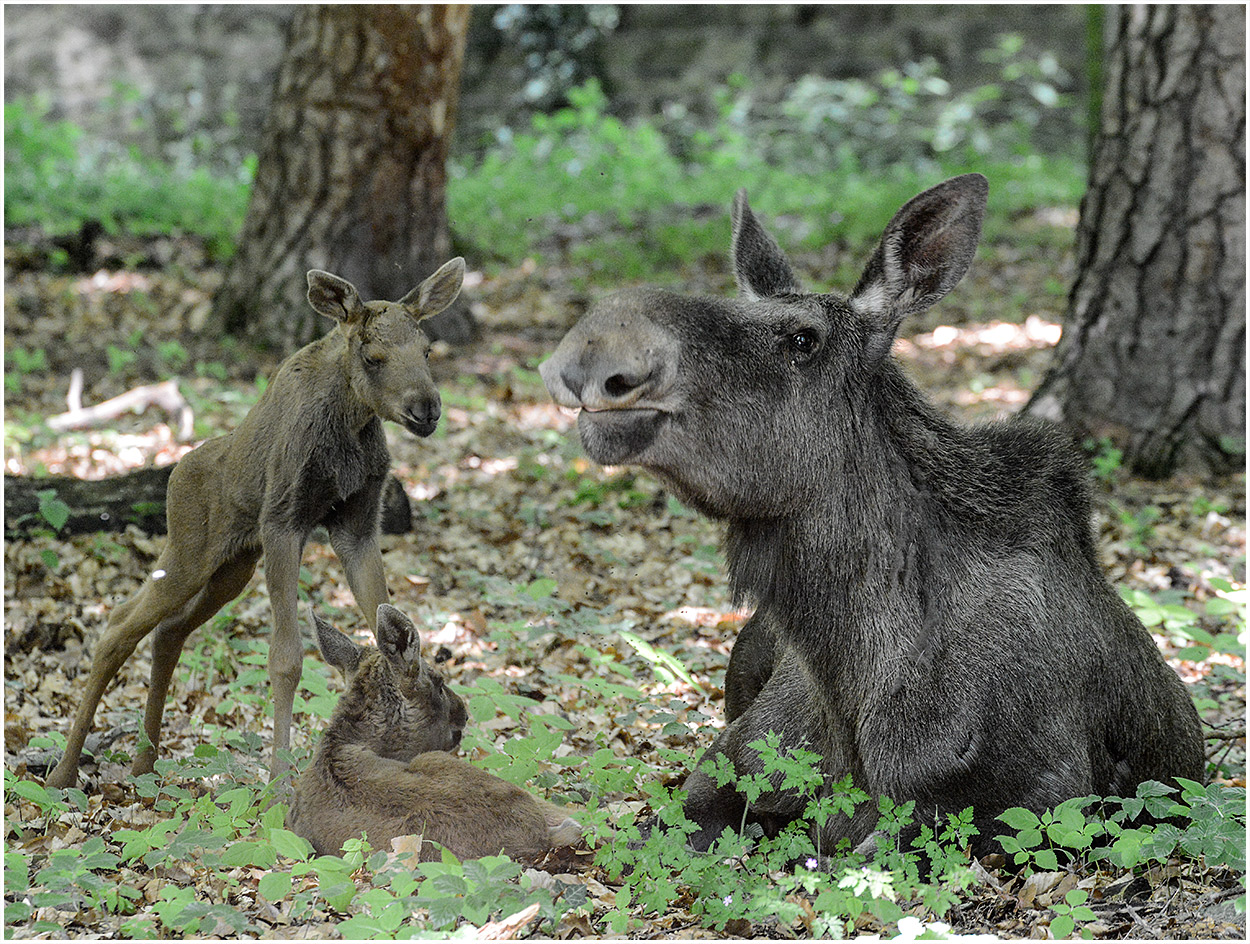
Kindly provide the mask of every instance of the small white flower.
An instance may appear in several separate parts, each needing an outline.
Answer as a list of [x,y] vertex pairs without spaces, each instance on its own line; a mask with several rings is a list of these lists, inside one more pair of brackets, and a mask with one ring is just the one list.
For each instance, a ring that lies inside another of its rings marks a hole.
[[818,860],[814,857],[808,857],[805,862],[805,867],[809,870],[815,870],[818,865]]
[[723,903],[726,907],[732,904],[733,898],[732,894],[724,896]]

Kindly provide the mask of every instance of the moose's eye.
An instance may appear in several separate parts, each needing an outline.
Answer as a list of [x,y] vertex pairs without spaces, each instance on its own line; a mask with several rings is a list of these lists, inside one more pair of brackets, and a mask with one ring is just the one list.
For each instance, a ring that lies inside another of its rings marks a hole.
[[788,340],[791,347],[796,353],[804,355],[812,355],[819,347],[819,337],[813,331],[801,330],[790,335]]

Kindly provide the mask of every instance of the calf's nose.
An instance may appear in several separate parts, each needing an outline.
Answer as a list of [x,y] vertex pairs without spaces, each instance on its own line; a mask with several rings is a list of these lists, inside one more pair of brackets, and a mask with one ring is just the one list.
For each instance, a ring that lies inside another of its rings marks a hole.
[[409,412],[417,420],[424,423],[436,424],[441,415],[441,403],[439,397],[425,397],[415,401],[410,405]]

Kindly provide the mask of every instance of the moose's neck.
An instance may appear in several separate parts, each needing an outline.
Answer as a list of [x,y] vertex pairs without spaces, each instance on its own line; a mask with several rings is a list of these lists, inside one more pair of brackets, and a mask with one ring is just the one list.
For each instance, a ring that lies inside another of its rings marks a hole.
[[775,615],[791,640],[802,649],[813,672],[831,683],[856,688],[867,673],[864,660],[895,662],[922,643],[939,602],[929,598],[949,510],[945,495],[952,452],[960,465],[966,434],[931,407],[891,362],[883,366],[879,382],[858,407],[865,422],[841,425],[834,435],[844,436],[853,429],[856,441],[839,443],[824,468],[827,480],[800,514],[774,519],[737,519],[730,522],[726,537],[726,554],[732,590],[737,599],[752,601]]
[[342,429],[359,436],[371,423],[377,424],[376,412],[360,398],[353,387],[348,362],[347,340],[338,326],[329,333],[300,352],[309,354],[309,362],[307,366],[308,382],[317,384],[314,393],[318,408],[328,411],[326,416],[333,416]]

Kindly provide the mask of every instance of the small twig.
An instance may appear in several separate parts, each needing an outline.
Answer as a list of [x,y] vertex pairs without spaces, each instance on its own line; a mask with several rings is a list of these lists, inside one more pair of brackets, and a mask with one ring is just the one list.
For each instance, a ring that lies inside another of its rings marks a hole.
[[1014,900],[1014,896],[1007,892],[1000,881],[988,871],[976,857],[971,857],[971,870],[980,882],[990,887],[999,897],[1009,900]]
[[1244,739],[1246,735],[1245,731],[1222,733],[1213,731],[1204,735],[1205,740],[1234,741]]
[[1126,902],[1122,902],[1123,907],[1134,921],[1134,923],[1147,931],[1151,937],[1156,939],[1160,937],[1160,932],[1144,921],[1132,907]]
[[1204,901],[1208,904],[1215,904],[1238,895],[1245,893],[1245,889],[1240,886],[1236,886],[1225,889],[1204,896]]
[[67,395],[67,402],[70,413],[76,413],[82,411],[81,397],[83,386],[83,372],[79,367],[72,370],[69,388]]

